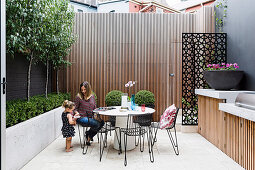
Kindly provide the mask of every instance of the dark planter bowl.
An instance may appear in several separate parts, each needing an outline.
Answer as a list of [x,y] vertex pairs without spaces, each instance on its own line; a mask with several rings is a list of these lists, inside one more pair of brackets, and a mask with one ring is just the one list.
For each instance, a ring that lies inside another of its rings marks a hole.
[[204,77],[209,86],[214,89],[219,90],[227,90],[236,89],[240,82],[243,77],[244,72],[243,71],[235,70],[214,70],[212,71],[204,71]]

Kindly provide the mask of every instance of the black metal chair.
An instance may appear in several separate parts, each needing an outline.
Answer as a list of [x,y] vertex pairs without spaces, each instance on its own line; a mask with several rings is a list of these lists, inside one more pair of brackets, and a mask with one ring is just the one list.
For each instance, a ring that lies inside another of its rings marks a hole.
[[[81,124],[77,123],[78,125],[79,138],[81,147],[83,150],[83,152],[81,152],[85,155],[86,154],[88,149],[88,145],[85,144],[88,142],[86,136],[86,134],[90,127],[88,122],[88,124]],[[93,115],[93,112],[91,111],[87,111],[86,114],[87,117],[88,115],[88,113],[92,113]],[[82,135],[81,137],[81,132],[80,125],[82,128]],[[97,134],[98,141],[99,143],[99,137]],[[89,123],[89,118],[88,121]]]
[[[176,121],[179,110],[179,108],[176,109],[176,113],[174,119],[174,120],[170,127],[166,128],[166,130],[168,134],[170,140],[173,147],[174,151],[176,155],[179,155],[178,143],[177,138],[175,124],[176,126]],[[157,143],[157,132],[159,128],[160,122],[152,122],[151,126],[154,130],[153,145],[154,145],[156,141]],[[171,135],[171,130],[172,128],[175,135],[175,140],[174,138],[172,134]]]
[[[119,144],[120,146],[120,139],[119,139],[117,134],[116,127],[114,127],[106,123],[100,130],[99,132],[100,136],[99,139],[100,155],[100,163],[103,155],[104,149],[105,148],[107,147],[107,138],[108,132],[115,131],[115,134],[117,138]],[[119,153],[120,155],[120,150]]]
[[[84,125],[78,124],[78,128],[80,143],[81,147],[83,150],[82,154],[83,152],[84,156],[86,154],[88,149],[88,145],[85,145],[87,141],[86,137],[86,133],[88,130],[88,128],[91,128],[87,125]],[[81,133],[80,126],[82,126],[82,136],[81,138]],[[83,141],[82,139],[83,137]],[[86,146],[86,150],[85,148]]]
[[[135,123],[135,128],[137,125],[142,126],[140,125],[144,123],[140,122],[141,118],[143,121],[144,122],[145,122],[147,118],[148,123],[151,119],[151,118],[147,116],[148,117],[144,116],[143,117],[139,116],[134,116],[133,122]],[[142,153],[144,149],[141,148],[144,148],[144,136],[142,135],[138,137],[138,141],[136,137],[135,138],[135,144],[137,147],[140,142],[140,150]],[[145,106],[150,108],[154,109],[155,107],[155,105],[153,104]],[[141,147],[142,140],[143,138],[143,147]]]
[[[127,122],[127,127],[125,128],[121,128],[121,131],[124,135],[124,145],[125,155],[124,164],[126,167],[127,163],[127,155],[126,157],[127,144],[128,136],[142,136],[146,134],[147,134],[148,145],[150,160],[152,162],[154,162],[153,147],[153,137],[151,129],[152,115],[153,114],[149,113],[147,114],[136,116],[137,121],[139,125],[140,126],[135,126],[133,119],[132,121],[134,115],[132,114],[128,115]],[[121,139],[121,136],[120,137]],[[141,142],[141,139],[140,140]],[[121,143],[120,144],[121,146]]]

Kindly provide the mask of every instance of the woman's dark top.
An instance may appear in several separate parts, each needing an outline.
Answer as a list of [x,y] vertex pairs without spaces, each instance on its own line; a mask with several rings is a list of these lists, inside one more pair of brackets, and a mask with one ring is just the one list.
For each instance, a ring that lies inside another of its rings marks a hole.
[[62,119],[63,125],[61,130],[62,132],[63,137],[65,138],[69,137],[73,137],[75,134],[75,130],[73,126],[73,125],[70,124],[68,119],[67,116],[67,115],[71,113],[67,112],[63,112],[62,115]]
[[81,117],[91,117],[93,116],[92,112],[96,107],[95,98],[93,94],[88,100],[82,99],[78,96],[76,96],[75,101],[75,110],[78,111]]

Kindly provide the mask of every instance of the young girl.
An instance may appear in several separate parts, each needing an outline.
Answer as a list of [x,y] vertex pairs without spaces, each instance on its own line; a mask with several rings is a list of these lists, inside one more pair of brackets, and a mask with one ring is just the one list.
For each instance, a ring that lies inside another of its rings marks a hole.
[[[62,106],[66,109],[65,110],[62,114],[62,119],[63,125],[61,130],[64,138],[66,138],[66,152],[70,152],[74,150],[72,148],[71,150],[71,145],[72,137],[74,136],[75,132],[75,130],[73,126],[74,125],[76,124],[76,118],[73,118],[73,117],[72,113],[75,107],[75,104],[73,102],[66,100],[65,100]],[[78,113],[74,115],[77,116],[78,116]]]

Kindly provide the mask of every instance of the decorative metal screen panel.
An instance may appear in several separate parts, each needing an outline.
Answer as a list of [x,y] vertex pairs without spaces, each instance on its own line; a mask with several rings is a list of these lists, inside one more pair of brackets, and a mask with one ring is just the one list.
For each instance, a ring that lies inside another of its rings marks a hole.
[[216,64],[226,62],[227,56],[227,33],[183,33],[182,36],[182,107],[183,111],[182,118],[182,125],[198,125],[198,108],[197,104],[198,100],[197,95],[195,95],[195,89],[204,88],[209,88],[203,77],[203,71],[206,65],[211,64]]

